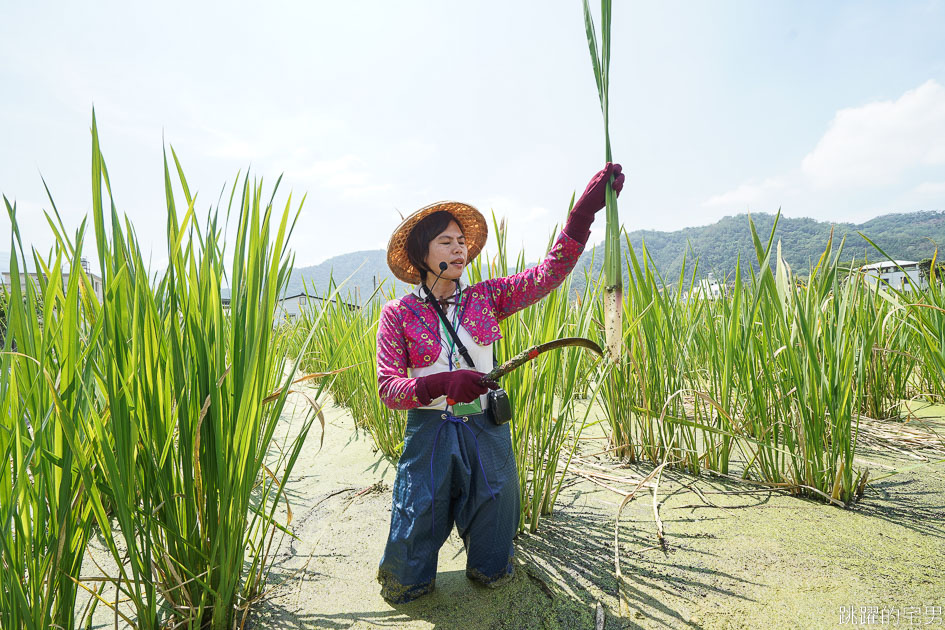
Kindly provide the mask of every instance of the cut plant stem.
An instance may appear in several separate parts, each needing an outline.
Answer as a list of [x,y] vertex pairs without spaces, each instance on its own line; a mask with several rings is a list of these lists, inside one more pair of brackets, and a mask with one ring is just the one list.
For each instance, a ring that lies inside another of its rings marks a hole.
[[[616,362],[620,358],[622,351],[622,270],[620,244],[620,226],[616,198],[611,179],[608,183],[605,196],[606,210],[605,255],[604,261],[605,285],[605,336],[610,358]],[[583,5],[587,38],[604,122],[606,162],[612,163],[612,156],[609,129],[609,68],[611,41],[611,0],[601,0],[601,46],[598,52],[596,32],[588,0],[584,0]]]
[[604,291],[605,309],[605,333],[608,355],[612,361],[618,361],[622,352],[622,315],[623,289],[618,280],[618,286],[608,286]]

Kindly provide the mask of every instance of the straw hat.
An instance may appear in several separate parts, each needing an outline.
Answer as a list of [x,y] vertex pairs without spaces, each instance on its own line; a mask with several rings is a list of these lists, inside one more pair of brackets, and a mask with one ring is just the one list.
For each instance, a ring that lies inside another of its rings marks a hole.
[[391,270],[397,278],[406,283],[419,284],[420,280],[419,271],[410,261],[407,255],[406,244],[409,235],[415,226],[424,218],[437,211],[447,211],[461,224],[467,247],[467,264],[478,256],[485,244],[488,236],[488,226],[484,217],[476,208],[464,203],[453,201],[442,201],[424,207],[410,215],[397,227],[390,238],[387,250],[387,262]]

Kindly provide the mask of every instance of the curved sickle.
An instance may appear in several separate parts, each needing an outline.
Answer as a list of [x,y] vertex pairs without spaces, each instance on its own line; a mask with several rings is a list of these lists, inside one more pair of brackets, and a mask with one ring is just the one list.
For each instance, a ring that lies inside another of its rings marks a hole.
[[494,381],[532,360],[541,354],[550,350],[567,347],[584,347],[602,356],[604,352],[599,345],[590,339],[579,337],[568,337],[537,345],[520,353],[482,377],[479,382],[484,385],[489,381]]

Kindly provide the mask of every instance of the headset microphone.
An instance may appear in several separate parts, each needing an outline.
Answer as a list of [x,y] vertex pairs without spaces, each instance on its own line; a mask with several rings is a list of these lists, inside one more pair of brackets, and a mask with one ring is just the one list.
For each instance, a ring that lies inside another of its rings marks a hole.
[[436,283],[441,277],[448,267],[448,263],[441,261],[439,265],[440,271],[435,280],[433,284],[427,291],[427,298],[429,302],[432,302],[435,298],[434,299],[433,289]]

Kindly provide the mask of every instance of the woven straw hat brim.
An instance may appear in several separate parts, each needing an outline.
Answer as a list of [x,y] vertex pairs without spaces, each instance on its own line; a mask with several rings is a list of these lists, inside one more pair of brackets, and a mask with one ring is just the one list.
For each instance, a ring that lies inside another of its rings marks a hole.
[[486,243],[488,236],[488,225],[484,217],[476,208],[464,203],[453,201],[441,201],[422,208],[411,214],[394,230],[387,247],[387,262],[390,269],[399,280],[411,284],[419,284],[420,280],[419,270],[408,259],[406,248],[406,241],[413,228],[424,218],[435,212],[443,210],[449,212],[461,224],[467,247],[467,264],[477,257]]

